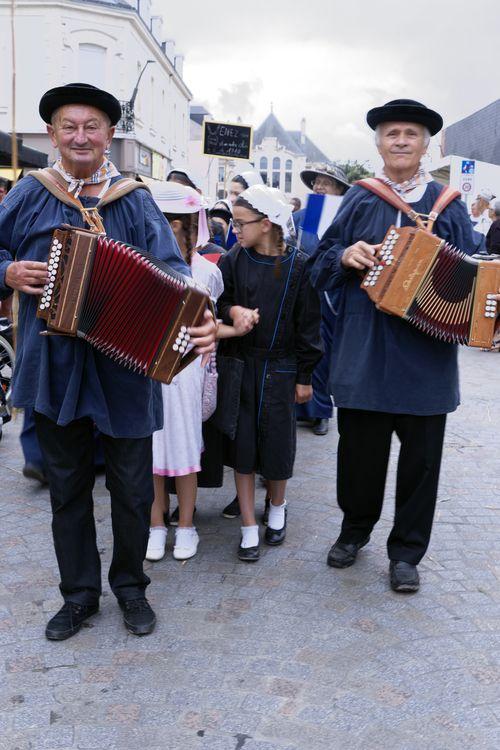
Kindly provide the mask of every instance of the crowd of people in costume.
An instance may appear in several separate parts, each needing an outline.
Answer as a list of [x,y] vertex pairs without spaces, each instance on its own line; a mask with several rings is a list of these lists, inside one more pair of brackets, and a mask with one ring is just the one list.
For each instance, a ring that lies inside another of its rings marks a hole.
[[[407,226],[410,218],[361,184],[351,186],[344,172],[334,164],[307,169],[301,176],[312,192],[343,197],[332,224],[321,238],[304,228],[305,210],[290,202],[252,170],[233,177],[226,198],[209,204],[187,168],[176,169],[151,192],[138,183],[114,200],[100,202],[123,178],[106,155],[122,110],[115,96],[86,84],[69,84],[44,93],[38,109],[60,158],[46,173],[59,184],[54,192],[33,173],[23,178],[0,204],[0,299],[8,300],[15,289],[20,295],[13,405],[24,410],[23,446],[28,455],[26,475],[48,482],[53,515],[52,527],[64,605],[47,624],[46,637],[58,641],[76,634],[83,622],[97,612],[102,589],[92,499],[96,465],[103,465],[111,501],[114,547],[108,579],[129,631],[140,636],[152,632],[156,619],[145,593],[150,581],[143,568],[144,559],[159,561],[165,556],[169,525],[174,526],[173,558],[184,561],[196,555],[200,539],[195,519],[198,486],[222,486],[224,466],[234,469],[236,496],[222,514],[242,519],[234,548],[240,561],[254,564],[261,555],[261,535],[255,509],[256,478],[266,486],[263,542],[271,547],[285,543],[287,526],[287,480],[293,476],[297,419],[307,420],[317,435],[326,435],[334,404],[338,411],[337,500],[343,515],[341,530],[326,559],[331,568],[352,566],[381,514],[392,435],[400,440],[394,523],[387,541],[390,584],[395,592],[416,592],[419,587],[418,565],[429,544],[437,495],[446,418],[459,404],[457,348],[377,310],[360,286],[360,273],[375,267],[375,252],[390,226]],[[186,332],[198,357],[166,386],[122,366],[79,338],[45,335],[46,322],[36,316],[38,298],[49,277],[46,260],[52,232],[63,224],[82,228],[89,213],[98,214],[108,236],[146,251],[206,289],[217,314],[206,311],[202,323]],[[464,204],[455,198],[438,215],[435,208],[441,189],[421,164],[431,138],[442,128],[442,116],[415,100],[398,99],[368,111],[367,119],[384,165],[377,178],[419,215],[436,214],[435,233],[466,253],[475,253],[479,244]],[[61,199],[61,189],[79,202],[80,208]],[[170,504],[170,494],[177,494],[178,508]]]

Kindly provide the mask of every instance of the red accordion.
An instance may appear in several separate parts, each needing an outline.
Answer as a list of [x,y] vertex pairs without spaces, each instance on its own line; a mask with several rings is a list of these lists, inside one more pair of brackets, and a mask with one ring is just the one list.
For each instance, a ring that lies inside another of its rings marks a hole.
[[374,258],[376,264],[364,277],[361,286],[380,310],[403,318],[424,332],[448,342],[491,348],[497,325],[497,304],[493,297],[500,287],[500,262],[495,260],[481,260],[470,257],[429,232],[415,227],[396,228],[391,226]]
[[86,230],[68,227],[56,230],[53,235],[48,260],[49,279],[39,300],[37,316],[46,320],[49,332],[81,337],[101,352],[119,363],[144,375],[168,384],[176,374],[196,357],[189,342],[188,328],[201,324],[205,310],[210,304],[208,292],[152,255],[132,246]]

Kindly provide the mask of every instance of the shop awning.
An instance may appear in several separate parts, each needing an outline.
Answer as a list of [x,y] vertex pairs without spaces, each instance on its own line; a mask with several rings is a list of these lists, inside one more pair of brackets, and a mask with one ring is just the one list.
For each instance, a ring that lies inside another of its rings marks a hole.
[[[22,139],[17,137],[18,149],[18,167],[46,167],[48,162],[48,156],[44,153],[32,148],[23,145]],[[10,134],[0,131],[0,167],[7,168],[12,166],[12,155],[11,150],[12,144]]]

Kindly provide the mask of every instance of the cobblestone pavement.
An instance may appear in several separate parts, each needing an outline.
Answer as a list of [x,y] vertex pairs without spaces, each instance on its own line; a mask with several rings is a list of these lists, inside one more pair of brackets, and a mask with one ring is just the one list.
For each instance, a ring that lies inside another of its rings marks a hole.
[[[283,548],[266,548],[258,565],[236,561],[239,522],[222,519],[219,511],[234,495],[230,474],[223,490],[200,492],[197,520],[201,541],[197,557],[181,565],[171,555],[173,534],[169,534],[168,553],[162,562],[147,565],[152,581],[148,595],[159,616],[155,634],[141,639],[126,633],[113,595],[105,592],[100,613],[75,637],[59,644],[46,641],[43,634],[46,619],[60,607],[56,565],[51,543],[48,495],[21,476],[22,459],[17,438],[19,423],[7,425],[0,447],[0,749],[5,750],[136,750],[340,750],[447,750],[500,747],[500,356],[467,349],[461,353],[463,405],[449,420],[437,516],[430,551],[420,566],[423,588],[414,596],[395,595],[388,587],[385,545],[393,505],[394,459],[391,466],[384,516],[354,568],[338,572],[325,566],[326,553],[338,530],[340,515],[335,502],[335,429],[325,439],[300,428],[296,476],[290,484],[289,533]],[[95,487],[99,545],[106,563],[110,555],[109,503],[101,477]]]

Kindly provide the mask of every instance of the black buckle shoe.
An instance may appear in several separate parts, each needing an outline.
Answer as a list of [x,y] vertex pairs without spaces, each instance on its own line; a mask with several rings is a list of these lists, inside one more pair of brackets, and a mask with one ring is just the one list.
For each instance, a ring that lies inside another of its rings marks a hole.
[[264,539],[265,543],[271,546],[276,546],[280,545],[284,542],[286,537],[287,515],[287,508],[285,507],[284,515],[285,517],[284,525],[282,529],[276,530],[268,526],[267,527],[265,532]]
[[314,434],[320,436],[324,436],[328,434],[329,428],[329,420],[325,418],[320,418],[315,420],[312,429]]
[[390,572],[390,584],[393,591],[400,593],[413,593],[418,591],[420,586],[419,576],[417,566],[403,561],[390,561],[389,574]]
[[64,640],[76,634],[80,629],[85,620],[98,612],[99,605],[82,605],[72,602],[65,602],[64,606],[51,618],[46,627],[45,634],[48,640]]
[[237,496],[222,510],[222,516],[229,519],[233,519],[239,517],[241,512],[240,510],[238,496]]
[[254,562],[259,560],[260,556],[260,545],[246,548],[241,547],[241,539],[237,554],[239,559],[246,562]]
[[330,550],[327,557],[327,564],[332,567],[339,568],[344,568],[349,567],[354,564],[359,550],[369,542],[370,536],[357,543],[342,543],[337,540]]
[[147,635],[153,631],[156,623],[156,617],[154,612],[148,602],[146,598],[140,598],[136,599],[119,601],[119,605],[123,612],[123,621],[128,631],[135,635]]
[[265,502],[265,506],[262,517],[262,521],[263,525],[267,526],[268,524],[270,505],[271,499],[267,496],[266,495]]

